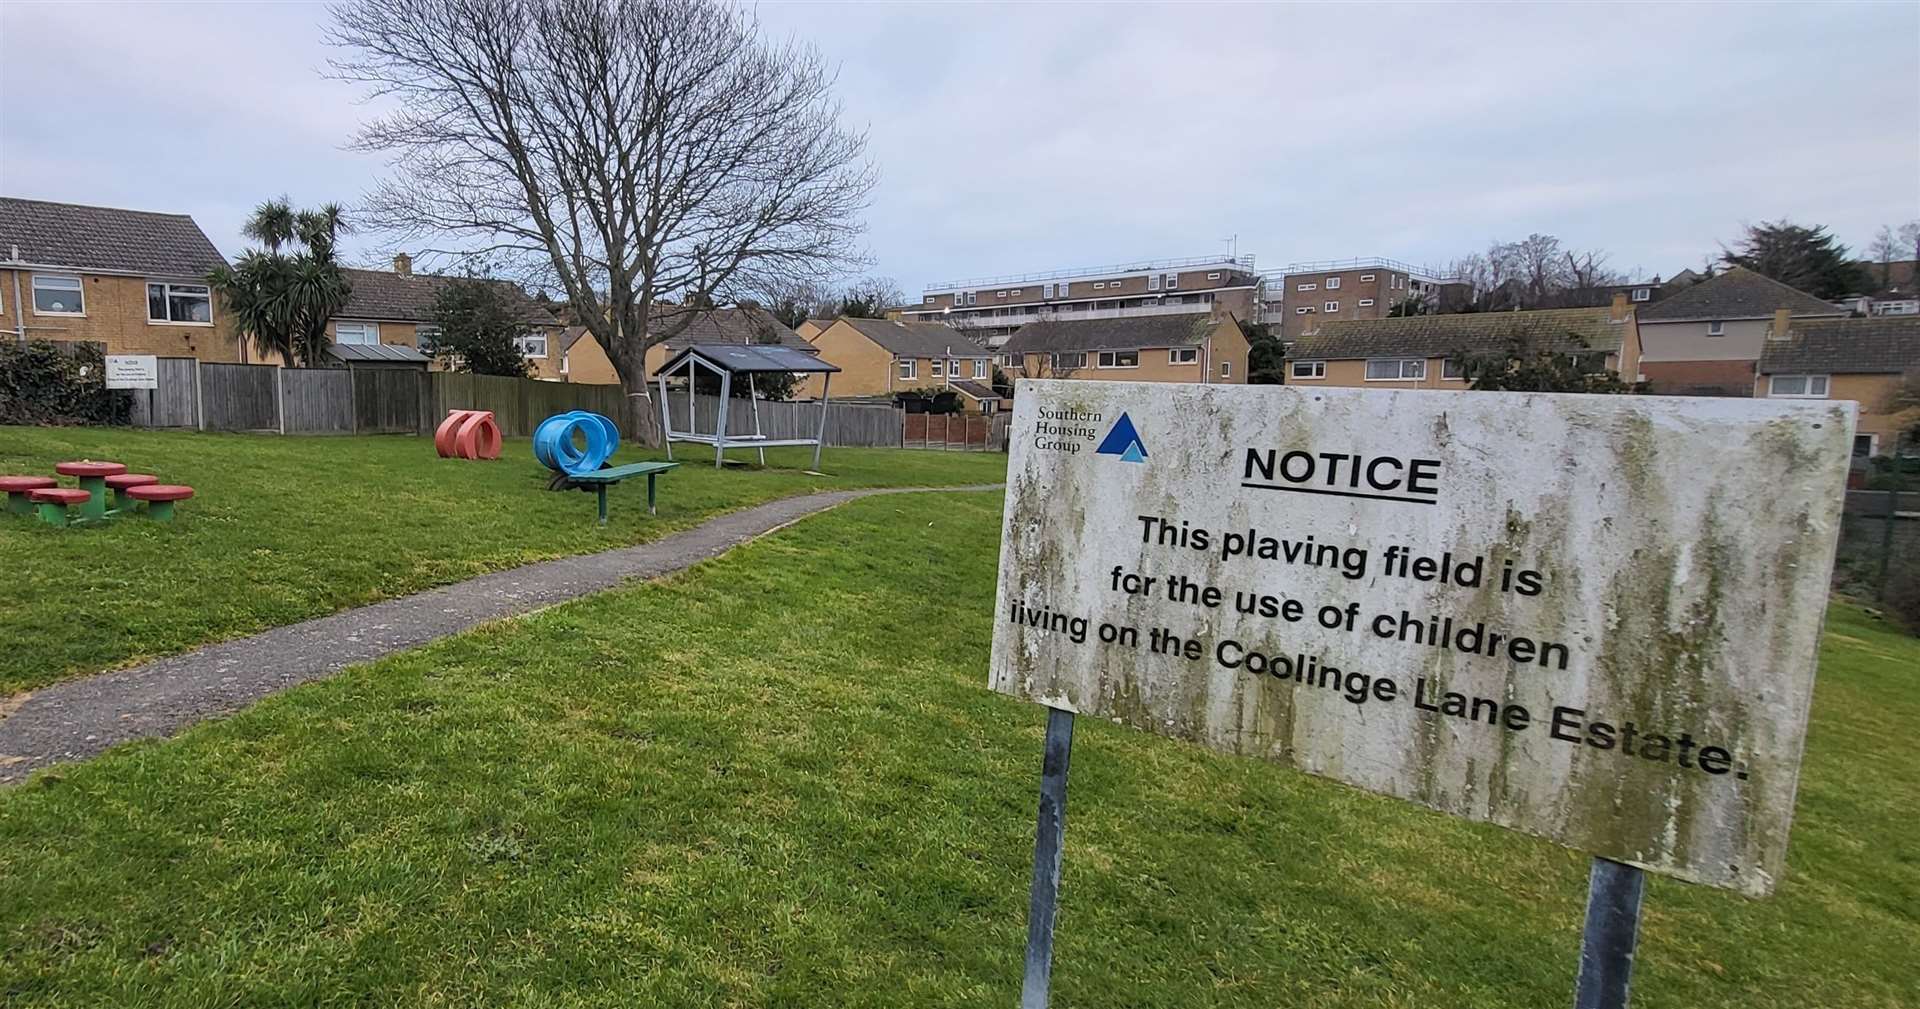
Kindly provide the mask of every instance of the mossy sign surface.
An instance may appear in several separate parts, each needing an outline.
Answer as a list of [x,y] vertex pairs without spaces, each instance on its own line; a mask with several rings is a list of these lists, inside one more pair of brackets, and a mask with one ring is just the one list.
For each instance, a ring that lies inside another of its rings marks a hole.
[[1784,859],[1854,422],[1852,403],[1032,381],[1017,393],[991,671],[994,690],[1236,753],[1252,755],[1685,879],[1762,895],[1772,889]]

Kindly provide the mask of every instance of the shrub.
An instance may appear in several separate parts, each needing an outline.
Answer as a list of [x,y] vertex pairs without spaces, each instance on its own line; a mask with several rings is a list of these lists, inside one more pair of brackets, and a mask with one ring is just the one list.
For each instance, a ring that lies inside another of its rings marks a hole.
[[128,423],[132,400],[126,393],[104,388],[104,354],[98,344],[35,340],[0,344],[0,424],[61,425],[115,425]]
[[1897,549],[1889,563],[1887,580],[1883,591],[1882,606],[1912,633],[1920,634],[1920,541],[1913,541],[1904,549]]

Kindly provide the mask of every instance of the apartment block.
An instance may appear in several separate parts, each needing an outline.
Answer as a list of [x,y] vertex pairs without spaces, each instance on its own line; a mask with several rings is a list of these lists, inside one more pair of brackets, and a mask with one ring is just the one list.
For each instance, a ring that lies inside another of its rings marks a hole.
[[1466,286],[1453,281],[1441,271],[1383,258],[1353,259],[1296,263],[1264,275],[1259,320],[1276,329],[1287,342],[1317,332],[1323,323],[1387,318],[1393,306],[1415,296],[1430,298],[1437,307],[1445,307],[1452,299],[1464,297]]
[[1246,255],[1185,258],[991,277],[928,285],[920,304],[902,307],[901,321],[944,323],[998,348],[1021,326],[1045,320],[1063,321],[1185,315],[1252,317],[1259,310],[1261,277],[1254,270],[1255,257]]

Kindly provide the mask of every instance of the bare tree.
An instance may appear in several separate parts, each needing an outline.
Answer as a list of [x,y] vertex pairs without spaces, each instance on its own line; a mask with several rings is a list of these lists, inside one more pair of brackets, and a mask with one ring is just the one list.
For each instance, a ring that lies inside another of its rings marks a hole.
[[364,222],[450,255],[501,254],[520,264],[530,280],[563,290],[577,317],[609,352],[644,435],[653,440],[657,418],[647,404],[645,352],[714,306],[769,298],[796,285],[844,275],[861,260],[853,246],[875,176],[865,160],[866,136],[842,127],[832,74],[812,47],[765,41],[751,12],[712,0],[365,0],[333,6],[327,40],[345,54],[331,63],[335,77],[362,84],[401,109],[364,123],[355,147],[389,154],[395,174],[368,195]]
[[1455,260],[1448,272],[1471,289],[1466,311],[1489,311],[1578,306],[1605,303],[1601,288],[1625,282],[1625,277],[1607,266],[1608,254],[1597,250],[1567,249],[1556,236],[1535,233],[1520,241],[1491,243],[1485,253],[1473,253]]

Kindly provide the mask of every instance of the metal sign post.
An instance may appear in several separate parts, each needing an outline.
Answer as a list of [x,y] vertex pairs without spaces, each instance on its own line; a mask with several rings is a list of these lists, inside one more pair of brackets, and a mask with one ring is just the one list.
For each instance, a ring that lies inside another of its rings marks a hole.
[[1049,1003],[1051,960],[1062,854],[1068,778],[1074,713],[1049,706],[1045,741],[1030,899],[1028,938],[1021,1003],[1022,1009],[1046,1009]]
[[1645,885],[1645,873],[1642,869],[1596,856],[1592,861],[1588,900],[1575,997],[1575,1009],[1627,1009],[1630,983]]

